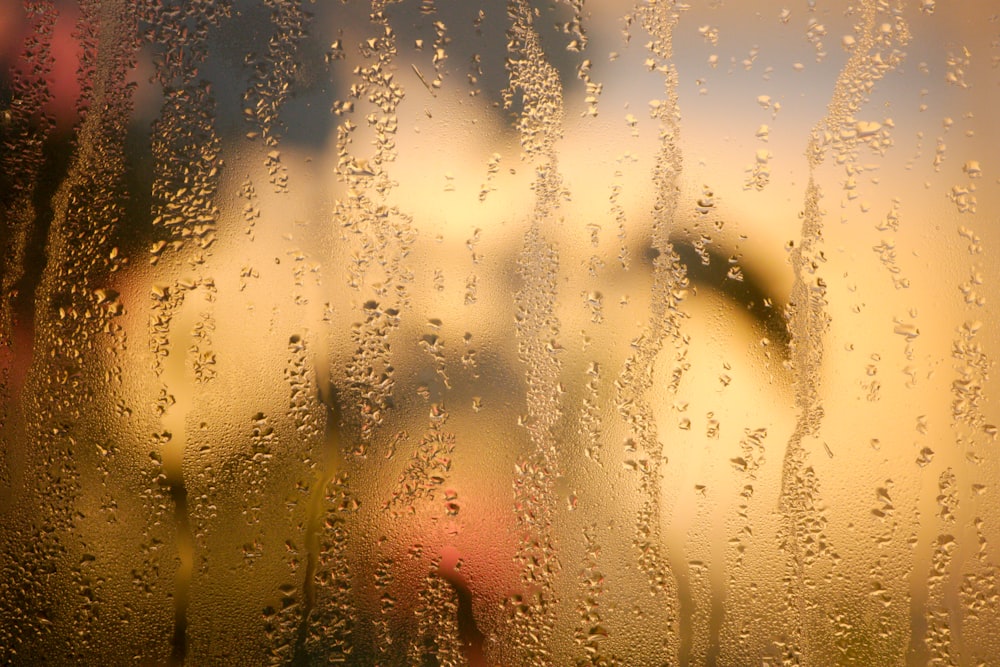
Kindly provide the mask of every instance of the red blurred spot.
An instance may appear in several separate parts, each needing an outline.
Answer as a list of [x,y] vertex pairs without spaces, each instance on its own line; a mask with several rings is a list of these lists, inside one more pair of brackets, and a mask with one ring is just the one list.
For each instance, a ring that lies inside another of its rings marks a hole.
[[49,78],[49,84],[52,97],[49,111],[55,119],[57,127],[65,128],[75,123],[79,118],[79,104],[81,89],[78,73],[82,58],[82,47],[75,34],[78,21],[80,17],[79,10],[76,6],[63,4],[54,27],[53,41],[51,47],[54,61]]

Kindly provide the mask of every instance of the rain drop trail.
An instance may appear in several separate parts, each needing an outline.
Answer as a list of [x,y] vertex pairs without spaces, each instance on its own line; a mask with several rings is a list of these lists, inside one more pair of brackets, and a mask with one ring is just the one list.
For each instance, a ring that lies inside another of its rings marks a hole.
[[[854,159],[851,155],[859,140],[858,133],[841,135],[840,130],[855,123],[852,118],[867,100],[867,90],[888,71],[896,67],[901,56],[892,55],[885,61],[876,48],[877,36],[881,30],[880,5],[870,0],[860,4],[857,46],[839,74],[825,117],[816,124],[807,143],[808,181],[805,191],[799,244],[790,253],[794,277],[790,303],[789,326],[798,417],[794,431],[785,446],[779,504],[783,517],[786,552],[785,605],[790,617],[786,625],[785,653],[788,661],[811,663],[811,641],[806,630],[813,598],[808,588],[806,568],[817,556],[811,553],[810,543],[827,541],[821,530],[817,536],[812,526],[823,525],[822,513],[816,510],[820,484],[809,462],[805,443],[819,432],[824,414],[819,392],[824,355],[823,340],[828,324],[826,284],[816,269],[822,256],[823,212],[820,205],[822,190],[814,176],[831,148],[838,160]],[[906,44],[906,28],[894,35],[901,45]],[[846,136],[845,140],[829,142],[828,137]]]
[[306,647],[309,631],[309,621],[316,606],[317,593],[316,586],[316,575],[320,552],[320,537],[323,518],[326,514],[326,489],[330,483],[345,466],[340,433],[340,413],[338,399],[333,385],[322,371],[326,366],[322,363],[317,363],[317,399],[325,406],[325,424],[323,440],[323,454],[325,462],[320,469],[315,483],[310,494],[305,539],[308,556],[302,589],[303,593],[303,610],[298,630],[292,664],[310,664]]
[[438,574],[453,587],[458,598],[458,624],[459,634],[462,644],[462,652],[471,667],[487,667],[484,645],[487,639],[478,626],[473,613],[472,600],[472,591],[469,583],[459,570],[460,556],[458,550],[451,547],[445,547],[442,551],[442,559],[439,565]]
[[548,238],[544,229],[555,221],[562,184],[555,147],[562,130],[563,110],[562,88],[555,68],[545,57],[528,2],[510,4],[513,22],[508,45],[510,87],[523,97],[524,111],[519,119],[522,149],[536,164],[534,212],[517,265],[524,285],[515,296],[519,357],[526,369],[528,425],[533,451],[517,467],[515,502],[518,526],[523,536],[516,558],[523,565],[522,580],[538,583],[538,591],[531,596],[530,613],[517,617],[514,644],[524,651],[524,664],[540,665],[553,663],[550,645],[556,623],[556,592],[553,574],[560,568],[553,533],[553,480],[559,476],[558,445],[555,429],[563,410],[559,389],[561,362],[555,355],[559,348],[559,320],[556,311],[559,247]]
[[174,624],[170,665],[183,665],[187,652],[187,619],[194,558],[194,539],[189,517],[188,496],[183,473],[183,460],[186,441],[186,418],[193,405],[192,378],[186,378],[186,352],[194,343],[193,333],[197,316],[194,307],[182,307],[172,326],[174,334],[170,339],[164,364],[164,377],[166,385],[173,396],[174,402],[165,412],[162,419],[163,426],[169,437],[163,452],[163,466],[165,477],[165,484],[174,503],[174,516],[176,527],[176,545],[180,562],[174,581]]
[[665,5],[651,4],[643,9],[642,24],[654,39],[647,46],[653,59],[661,65],[664,100],[657,100],[652,113],[659,126],[660,142],[652,175],[653,182],[657,184],[652,226],[651,253],[653,276],[649,317],[640,335],[633,340],[633,351],[622,367],[616,382],[618,411],[648,459],[641,472],[642,505],[636,516],[634,545],[639,548],[638,565],[648,578],[651,590],[664,597],[669,616],[677,618],[676,627],[672,627],[661,661],[684,665],[689,663],[694,634],[692,624],[694,606],[688,568],[681,549],[668,549],[662,532],[663,512],[660,495],[666,456],[659,439],[657,425],[650,400],[656,358],[669,343],[680,356],[684,344],[679,334],[680,326],[678,311],[681,292],[688,282],[685,269],[670,241],[677,204],[676,194],[682,168],[682,157],[678,140],[680,131],[677,71],[673,63],[672,35],[679,18],[678,11]]

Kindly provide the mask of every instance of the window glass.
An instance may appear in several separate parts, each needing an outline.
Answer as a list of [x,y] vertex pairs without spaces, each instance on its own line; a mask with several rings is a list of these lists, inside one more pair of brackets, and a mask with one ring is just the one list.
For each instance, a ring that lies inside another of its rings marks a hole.
[[991,3],[884,0],[783,2],[400,1],[200,0],[0,0],[0,664],[702,665],[985,665],[1000,662],[998,397],[990,375],[1000,348],[997,253],[1000,21]]

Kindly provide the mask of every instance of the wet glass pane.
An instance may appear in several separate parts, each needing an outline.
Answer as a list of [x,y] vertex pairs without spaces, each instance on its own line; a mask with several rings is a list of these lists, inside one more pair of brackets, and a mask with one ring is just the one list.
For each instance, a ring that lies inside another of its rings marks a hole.
[[999,351],[1000,17],[992,3],[891,0],[763,2],[460,1],[2,0],[0,21],[0,663],[121,665],[987,665],[1000,663],[998,390],[991,375]]

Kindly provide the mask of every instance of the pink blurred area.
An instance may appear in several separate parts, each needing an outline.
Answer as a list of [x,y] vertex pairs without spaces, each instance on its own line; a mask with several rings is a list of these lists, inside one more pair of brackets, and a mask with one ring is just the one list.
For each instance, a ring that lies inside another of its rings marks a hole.
[[36,3],[18,2],[14,0],[0,0],[0,77],[7,81],[11,81],[17,72],[22,76],[31,76],[30,72],[23,71],[22,53],[35,25],[30,14],[32,10],[53,11],[57,13],[51,44],[52,65],[44,78],[53,97],[46,110],[53,118],[58,128],[64,129],[73,125],[79,118],[79,102],[81,90],[78,74],[81,57],[81,45],[76,34],[76,27],[81,12],[75,2]]

